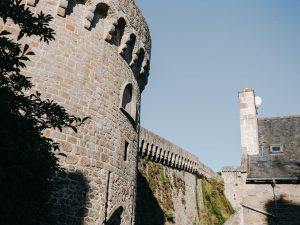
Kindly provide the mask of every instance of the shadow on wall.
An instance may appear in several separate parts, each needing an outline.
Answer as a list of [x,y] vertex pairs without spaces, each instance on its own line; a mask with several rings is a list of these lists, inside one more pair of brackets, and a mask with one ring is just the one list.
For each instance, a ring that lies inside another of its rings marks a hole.
[[121,217],[124,210],[124,208],[122,207],[118,207],[114,212],[110,218],[105,224],[106,225],[121,225]]
[[[56,225],[60,224],[77,225],[81,225],[84,215],[87,202],[87,196],[89,189],[88,184],[85,178],[82,174],[74,172],[70,173],[60,172],[59,176],[53,177],[56,171],[56,157],[49,151],[53,150],[55,145],[47,138],[42,136],[40,130],[35,125],[31,116],[25,117],[11,113],[16,106],[12,107],[4,102],[2,97],[0,100],[0,192],[0,225],[42,225],[51,224]],[[60,216],[54,216],[57,211]],[[30,105],[25,107],[34,107]],[[13,103],[17,105],[20,103]]]
[[68,3],[66,11],[66,15],[71,15],[73,13],[74,9],[77,4],[84,4],[84,0],[68,0]]
[[52,209],[51,222],[57,225],[83,225],[84,223],[83,221],[88,211],[86,206],[87,204],[87,197],[89,190],[88,183],[86,179],[81,173],[75,172],[61,172],[55,179],[55,185],[52,198],[50,202],[50,208]]
[[[299,225],[300,223],[300,205],[293,204],[293,202],[289,200],[285,200],[283,195],[282,195],[275,201],[269,201],[266,205],[267,212],[271,213],[276,216],[274,217],[268,217],[268,225]],[[277,211],[276,208],[276,204],[277,206]]]
[[165,219],[163,211],[159,205],[159,204],[153,193],[149,186],[149,184],[145,177],[138,171],[138,175],[137,179],[138,183],[136,201],[136,225],[164,225],[165,223]]

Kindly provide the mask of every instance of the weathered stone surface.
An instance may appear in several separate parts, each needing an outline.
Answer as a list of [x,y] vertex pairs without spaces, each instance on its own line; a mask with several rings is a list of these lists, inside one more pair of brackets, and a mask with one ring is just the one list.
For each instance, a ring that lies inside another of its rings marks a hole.
[[[239,213],[227,224],[254,225],[275,225],[279,224],[298,225],[300,220],[300,192],[299,179],[300,175],[299,171],[300,149],[300,116],[293,116],[257,118],[255,110],[255,95],[253,89],[247,88],[239,92],[241,106],[240,110],[241,116],[241,130],[242,148],[243,154],[241,167],[236,169],[231,167],[224,167],[222,171],[225,187],[225,194],[235,208]],[[281,146],[283,151],[271,152],[271,145]],[[251,147],[255,150],[255,154],[251,151]]]
[[[47,44],[39,41],[37,37],[23,39],[23,43],[28,43],[35,53],[24,72],[26,76],[31,77],[36,90],[40,91],[44,97],[49,98],[65,107],[69,113],[82,117],[92,117],[75,133],[70,129],[66,129],[61,133],[55,130],[47,130],[45,134],[61,144],[61,149],[67,156],[61,158],[60,164],[65,169],[65,173],[61,174],[56,178],[58,184],[53,194],[52,201],[54,210],[53,215],[56,219],[58,225],[71,224],[85,224],[89,225],[102,224],[114,217],[121,217],[122,225],[134,225],[134,213],[136,182],[136,171],[138,147],[138,125],[135,120],[139,121],[139,111],[135,112],[134,120],[120,110],[124,85],[130,83],[132,87],[132,108],[140,110],[140,94],[146,85],[149,72],[149,65],[151,41],[147,25],[140,11],[136,6],[133,0],[108,0],[102,1],[90,0],[85,4],[78,0],[55,0],[41,1],[27,0],[31,10],[36,13],[42,12],[51,14],[54,18],[50,25],[55,31],[55,40]],[[126,23],[123,32],[115,33],[110,31],[120,28],[115,25],[121,17]],[[6,29],[14,33],[19,29],[9,21],[6,25],[0,24],[1,29]],[[120,43],[109,43],[103,39],[109,33],[114,40],[119,38]],[[128,46],[128,38],[131,34],[135,35],[136,39],[132,46]],[[124,160],[124,140],[128,140],[128,146],[126,160]],[[108,10],[106,17],[101,14],[104,2]],[[129,58],[136,58],[136,62],[129,62]],[[127,53],[122,55],[118,52]]]
[[201,181],[202,179],[193,173],[184,171],[169,167],[158,162],[149,161],[148,157],[145,157],[141,162],[139,166],[137,200],[137,221],[136,225],[150,225],[155,224],[168,225],[172,224],[177,225],[185,225],[196,224],[200,220],[199,215],[200,211],[203,207],[203,199]]
[[162,163],[163,164],[169,166],[199,175],[204,176],[208,178],[215,177],[220,177],[213,170],[201,162],[200,161],[197,156],[194,155],[181,148],[161,137],[144,128],[141,128],[140,146],[139,151],[141,157],[147,156],[150,160]]
[[[35,89],[41,92],[43,97],[51,99],[66,108],[69,113],[82,117],[90,116],[89,120],[74,133],[71,129],[64,129],[61,133],[57,130],[46,130],[44,134],[60,144],[62,151],[67,157],[60,157],[60,163],[64,171],[54,178],[56,184],[51,201],[54,210],[52,214],[57,225],[83,224],[88,225],[95,225],[114,224],[131,225],[135,224],[135,207],[137,183],[137,162],[140,143],[141,155],[161,164],[168,176],[172,177],[170,181],[171,196],[175,215],[174,223],[178,225],[187,225],[195,223],[198,218],[197,204],[202,205],[201,177],[219,177],[216,173],[199,161],[197,157],[143,128],[139,139],[140,97],[149,77],[151,42],[148,27],[141,13],[132,0],[106,0],[102,1],[92,0],[85,2],[78,0],[52,0],[42,1],[28,0],[27,2],[33,12],[38,13],[42,11],[51,14],[54,18],[50,25],[56,31],[55,40],[47,44],[39,41],[37,37],[21,39],[24,43],[28,43],[35,53],[24,72],[26,76],[31,77]],[[19,29],[9,21],[6,25],[0,24],[0,29],[6,29],[12,33],[16,33]],[[126,91],[131,90],[130,101],[123,105],[124,95],[128,101],[128,95]]]
[[258,138],[257,113],[255,103],[255,91],[250,88],[246,88],[239,91],[240,113],[240,120],[241,140],[241,144],[243,153],[242,154],[242,165],[245,165],[247,160],[247,156],[250,155],[257,155],[259,146],[258,145]]
[[[163,211],[166,214],[165,217],[173,218],[173,222],[167,220],[165,224],[185,225],[196,224],[200,221],[199,215],[200,213],[200,209],[203,208],[203,199],[201,182],[202,178],[201,177],[221,179],[220,176],[203,163],[194,155],[161,137],[151,132],[144,128],[141,128],[140,137],[139,153],[143,163],[138,167],[141,173],[140,176],[146,176],[147,179],[151,181],[147,184],[146,180],[140,179],[140,188],[147,193],[149,189],[148,184],[153,192],[153,193],[160,204],[156,206],[158,208],[152,212],[157,216],[160,214],[159,210]],[[139,213],[138,216],[139,217],[137,225],[151,224],[151,222],[158,224],[162,224],[164,223],[159,223],[146,213],[145,214],[137,209]],[[165,186],[161,187],[162,180]],[[154,199],[152,205],[156,202]],[[149,206],[151,209],[151,205],[149,202]],[[149,222],[152,218],[154,220]],[[137,207],[140,207],[138,203]],[[160,218],[162,221],[163,217]]]

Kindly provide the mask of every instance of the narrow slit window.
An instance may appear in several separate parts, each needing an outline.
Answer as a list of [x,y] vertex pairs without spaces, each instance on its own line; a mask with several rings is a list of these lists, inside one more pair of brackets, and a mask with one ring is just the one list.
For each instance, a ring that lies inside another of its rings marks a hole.
[[124,161],[127,161],[128,154],[129,148],[129,142],[125,140],[124,153]]

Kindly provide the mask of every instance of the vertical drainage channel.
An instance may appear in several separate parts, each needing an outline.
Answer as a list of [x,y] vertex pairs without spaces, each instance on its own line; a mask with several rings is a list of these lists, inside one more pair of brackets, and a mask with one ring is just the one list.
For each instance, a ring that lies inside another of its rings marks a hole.
[[110,181],[111,171],[108,171],[107,180],[106,191],[105,206],[105,214],[104,223],[105,225],[107,221],[108,205],[109,191]]

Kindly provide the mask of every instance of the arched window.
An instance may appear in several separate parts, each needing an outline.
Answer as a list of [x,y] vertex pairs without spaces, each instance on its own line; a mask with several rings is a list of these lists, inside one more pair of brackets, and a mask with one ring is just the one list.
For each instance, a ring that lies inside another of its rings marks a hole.
[[109,7],[108,5],[104,3],[101,3],[97,5],[95,10],[94,12],[94,16],[91,22],[91,24],[90,29],[95,28],[98,23],[101,19],[106,18],[108,13]]
[[121,102],[120,107],[123,112],[128,116],[130,116],[130,119],[134,121],[136,120],[136,102],[133,96],[133,87],[131,83],[127,83],[129,84],[126,84],[121,93]]
[[126,110],[129,114],[131,112],[132,104],[132,84],[127,84],[125,88],[124,89],[122,101],[122,108]]
[[125,30],[126,22],[124,18],[120,18],[115,26],[115,29],[111,35],[112,35],[112,39],[111,39],[110,43],[117,46],[120,46],[123,35]]

